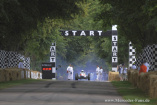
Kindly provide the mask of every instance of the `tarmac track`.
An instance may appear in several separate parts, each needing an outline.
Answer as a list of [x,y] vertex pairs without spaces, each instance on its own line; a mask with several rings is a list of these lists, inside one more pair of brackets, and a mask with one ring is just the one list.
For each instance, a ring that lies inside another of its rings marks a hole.
[[110,82],[105,82],[85,81],[55,81],[47,80],[49,81],[45,81],[35,82],[30,84],[26,84],[14,87],[1,90],[0,91],[0,105],[130,105],[129,103],[123,102],[119,102],[116,100],[123,100],[123,99],[117,92]]

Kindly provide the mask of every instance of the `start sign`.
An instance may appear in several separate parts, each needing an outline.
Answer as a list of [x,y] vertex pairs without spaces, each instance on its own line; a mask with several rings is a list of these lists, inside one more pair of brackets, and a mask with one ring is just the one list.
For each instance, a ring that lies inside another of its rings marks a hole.
[[[112,71],[113,71],[117,72],[118,56],[118,38],[117,25],[113,25],[112,28],[113,29],[105,32],[104,32],[101,30],[62,30],[60,31],[63,37],[64,36],[84,36],[82,37],[87,36],[112,36]],[[50,58],[53,59],[50,61],[55,61],[55,60],[54,58]]]
[[113,31],[102,32],[104,31],[98,30],[68,30],[64,31],[59,31],[61,32],[63,36],[111,36],[112,32]]

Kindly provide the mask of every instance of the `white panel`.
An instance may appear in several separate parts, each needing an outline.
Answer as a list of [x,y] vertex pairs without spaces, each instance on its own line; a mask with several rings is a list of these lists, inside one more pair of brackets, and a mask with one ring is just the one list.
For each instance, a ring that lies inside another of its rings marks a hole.
[[56,78],[52,78],[52,80],[56,80]]
[[131,46],[129,46],[129,49],[133,49],[133,47]]
[[55,57],[50,57],[50,62],[55,62],[56,61]]
[[55,46],[50,46],[50,52],[51,52],[56,50]]
[[117,59],[119,58],[115,57],[112,57],[112,63],[117,63],[118,62]]
[[112,35],[112,41],[118,41],[118,36],[116,35]]
[[52,67],[52,73],[56,73],[56,68],[54,67]]
[[113,71],[117,72],[117,68],[116,67],[112,67],[112,71]]
[[112,25],[112,30],[117,30],[117,25]]
[[112,46],[112,52],[118,52],[118,47],[116,46]]

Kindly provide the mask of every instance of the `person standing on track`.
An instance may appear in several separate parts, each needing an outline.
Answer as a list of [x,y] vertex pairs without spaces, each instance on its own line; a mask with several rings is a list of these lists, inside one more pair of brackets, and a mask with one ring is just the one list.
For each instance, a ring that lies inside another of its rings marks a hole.
[[99,71],[100,69],[98,65],[97,64],[96,72],[96,76],[97,74],[96,80],[99,80],[100,75]]
[[73,80],[73,66],[72,68],[71,64],[67,67],[68,79],[69,80]]
[[103,73],[103,70],[101,66],[99,72],[100,73],[100,77],[99,80],[102,81],[103,74],[102,76]]

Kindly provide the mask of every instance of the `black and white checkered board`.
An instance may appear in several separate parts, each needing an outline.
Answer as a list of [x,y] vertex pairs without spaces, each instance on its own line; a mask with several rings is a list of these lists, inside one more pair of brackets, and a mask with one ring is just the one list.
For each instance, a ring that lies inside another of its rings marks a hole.
[[129,68],[131,68],[133,64],[136,60],[135,53],[136,55],[135,48],[133,48],[131,41],[129,44]]
[[0,50],[0,68],[6,68],[13,67],[17,67],[20,60],[21,58],[24,62],[23,63],[25,68],[29,69],[30,71],[30,58],[29,57],[27,58],[22,55],[17,53],[18,52],[6,51]]
[[[141,63],[141,61],[147,61],[150,65],[150,70],[157,70],[157,45],[153,44],[154,45],[149,45],[143,49],[142,53],[138,55],[135,55],[138,57],[135,58],[136,60],[135,59],[137,67],[139,67]],[[132,62],[134,58],[133,57],[133,53],[131,52],[135,50],[131,50],[134,48],[132,47],[130,47],[131,46],[132,46],[130,42],[129,44],[129,56],[130,57],[129,60],[129,67],[131,67],[133,63],[134,62]],[[132,53],[132,57],[131,55]]]

